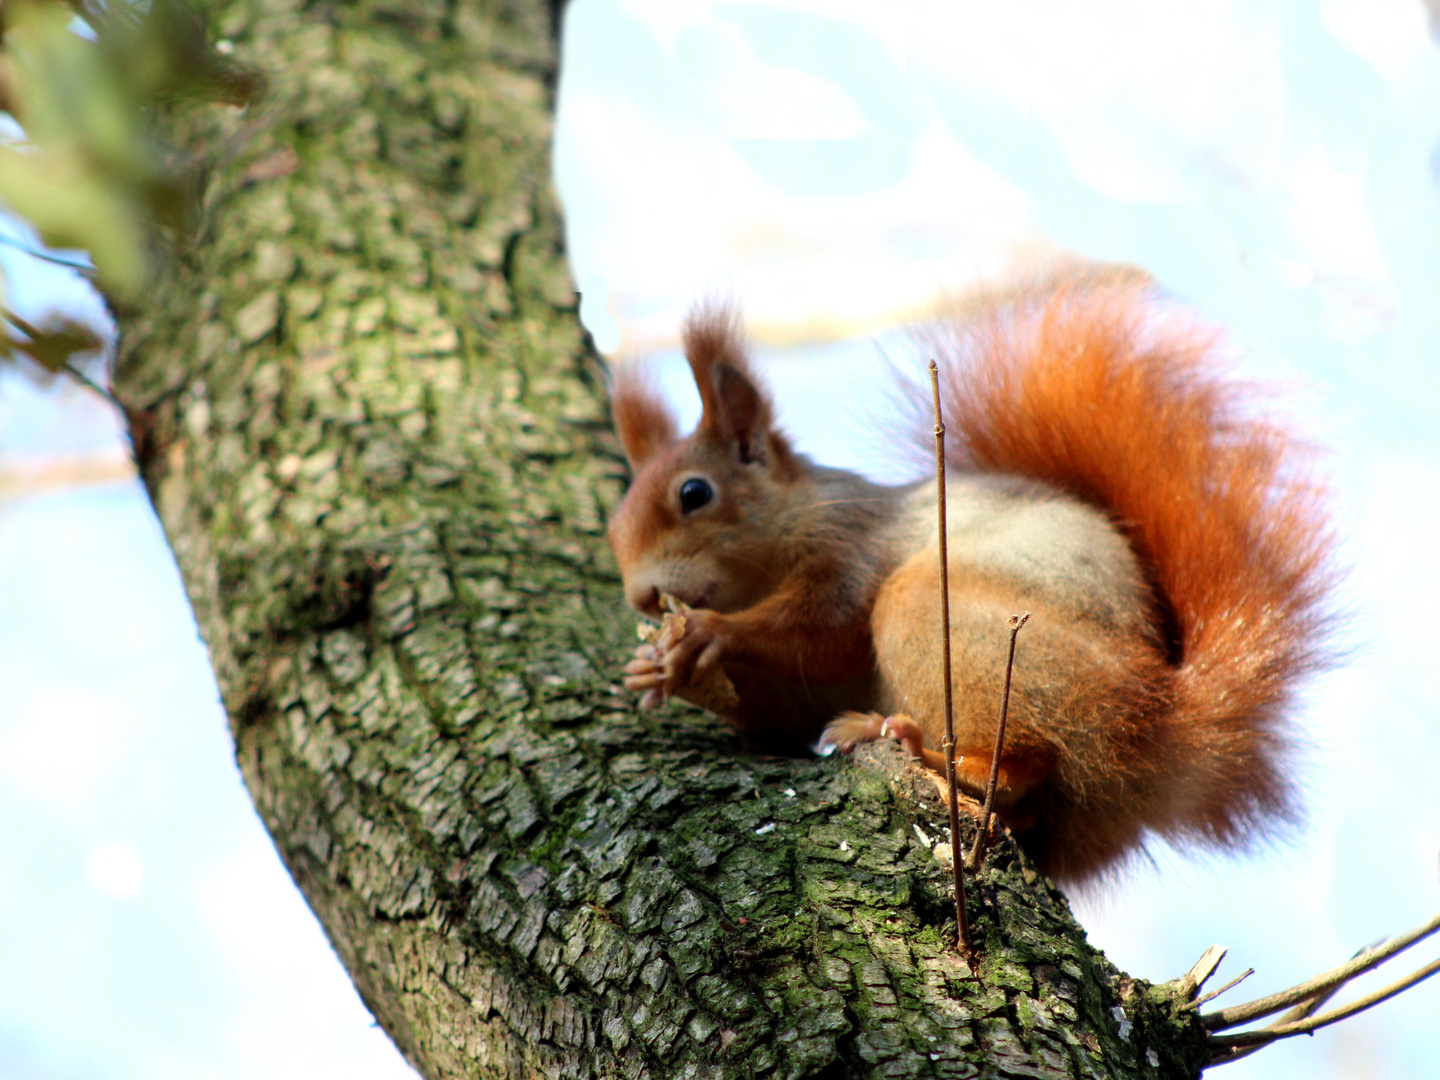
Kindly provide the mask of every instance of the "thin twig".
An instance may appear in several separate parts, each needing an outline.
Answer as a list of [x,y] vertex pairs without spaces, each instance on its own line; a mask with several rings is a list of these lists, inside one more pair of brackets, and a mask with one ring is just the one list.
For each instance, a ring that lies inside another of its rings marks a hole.
[[972,869],[978,869],[990,828],[1004,742],[1016,644],[1019,631],[1029,619],[1031,613],[1027,612],[1020,616],[1009,616],[1008,623],[1010,633],[1008,654],[990,773],[987,784],[981,825],[976,835],[969,858]]
[[1331,988],[1336,987],[1373,968],[1440,930],[1440,914],[1427,923],[1314,978],[1283,991],[1251,1002],[1207,1014],[1202,1019],[1204,1026],[1211,1031],[1224,1030],[1288,1008]]
[[86,374],[73,363],[67,361],[60,370],[81,384],[106,400],[123,414],[126,412],[125,407],[113,393]]
[[1267,1027],[1272,1028],[1277,1028],[1306,1019],[1313,1015],[1342,989],[1341,984],[1320,992],[1295,1006],[1270,1023]]
[[1243,973],[1222,986],[1205,994],[1184,1006],[1187,1009],[1196,1009],[1223,994],[1254,974],[1254,968],[1249,968]]
[[11,237],[0,234],[0,242],[36,259],[74,270],[88,278],[92,278],[96,275],[93,266],[67,260],[33,248],[16,240]]
[[1211,1063],[1217,1063],[1232,1060],[1241,1055],[1232,1052],[1262,1046],[1280,1039],[1308,1033],[1361,1012],[1394,996],[1440,971],[1440,960],[1436,960],[1407,976],[1344,1006],[1301,1021],[1257,1030],[1211,1036],[1207,1041],[1212,1051]]
[[[1267,1025],[1265,1030],[1275,1030],[1309,1018],[1328,1002],[1342,987],[1337,984],[1306,999],[1287,1011]],[[1213,1064],[1226,1063],[1246,1057],[1268,1046],[1271,1042],[1262,1042],[1247,1046],[1214,1051],[1211,1058]],[[1382,943],[1378,942],[1364,947],[1353,954],[1352,959],[1366,955]],[[1223,1040],[1225,1036],[1216,1036]]]
[[[1314,1014],[1339,992],[1344,984],[1337,984],[1306,998],[1266,1026],[1271,1029],[1278,1028],[1308,1018]],[[1384,942],[1380,941],[1364,946],[1352,955],[1352,960],[1366,956]]]
[[12,324],[33,340],[43,335],[43,331],[31,324],[21,316],[6,307],[0,307],[0,318]]
[[[1265,1030],[1274,1030],[1307,1018],[1311,1016],[1340,990],[1341,986],[1335,986],[1323,991],[1292,1008],[1266,1026]],[[1213,1050],[1211,1060],[1212,1064],[1228,1063],[1250,1055],[1268,1046],[1269,1041],[1248,1046]],[[1221,1035],[1213,1037],[1222,1041],[1226,1037]],[[1356,956],[1368,950],[1361,950]]]
[[949,810],[957,928],[957,947],[968,955],[973,950],[966,909],[963,863],[959,827],[959,812],[955,757],[956,744],[953,713],[950,625],[949,617],[946,482],[944,447],[945,427],[943,422],[937,365],[932,358],[929,367],[934,403],[937,486],[938,490],[940,592],[941,608],[945,730],[944,750],[949,798]]

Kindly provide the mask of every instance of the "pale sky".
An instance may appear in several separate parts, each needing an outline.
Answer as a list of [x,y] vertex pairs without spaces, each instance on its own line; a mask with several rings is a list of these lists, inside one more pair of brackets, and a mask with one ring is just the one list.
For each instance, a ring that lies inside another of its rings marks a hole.
[[[584,0],[572,9],[557,144],[557,181],[570,218],[570,251],[587,321],[604,349],[669,356],[669,384],[690,417],[696,404],[672,349],[681,314],[698,295],[728,295],[744,305],[787,426],[822,461],[866,469],[876,460],[860,419],[880,377],[876,356],[907,357],[903,334],[867,336],[928,312],[938,295],[1067,253],[1141,266],[1230,335],[1231,357],[1242,373],[1283,382],[1295,421],[1328,449],[1345,559],[1355,567],[1345,589],[1347,664],[1313,685],[1299,719],[1308,745],[1309,829],[1263,858],[1199,861],[1165,852],[1122,885],[1079,898],[1082,923],[1122,968],[1158,981],[1182,973],[1212,941],[1231,947],[1225,980],[1252,965],[1258,973],[1227,1002],[1271,992],[1347,958],[1357,947],[1422,921],[1440,907],[1440,683],[1431,657],[1440,575],[1431,556],[1440,527],[1440,198],[1434,170],[1440,133],[1440,57],[1418,0],[1189,5],[1122,0],[1098,3],[720,4]],[[1440,990],[1429,985],[1358,1020],[1224,1068],[1241,1078],[1440,1077],[1432,1026]]]

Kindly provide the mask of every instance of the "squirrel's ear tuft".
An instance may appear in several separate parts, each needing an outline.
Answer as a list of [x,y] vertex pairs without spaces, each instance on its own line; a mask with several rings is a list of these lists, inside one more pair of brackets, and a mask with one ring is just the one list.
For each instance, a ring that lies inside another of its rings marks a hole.
[[678,438],[674,418],[657,390],[646,366],[636,361],[625,361],[612,366],[610,391],[612,412],[616,431],[633,471],[637,471],[657,453],[675,442]]
[[684,332],[684,347],[702,402],[700,428],[713,439],[732,449],[742,464],[765,460],[768,446],[773,440],[771,407],[768,397],[748,367],[737,313],[730,307],[706,305],[694,310],[687,319]]

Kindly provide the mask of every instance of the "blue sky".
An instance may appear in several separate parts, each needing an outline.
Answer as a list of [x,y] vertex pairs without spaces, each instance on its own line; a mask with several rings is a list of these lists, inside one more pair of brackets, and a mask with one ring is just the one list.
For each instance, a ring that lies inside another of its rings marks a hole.
[[[862,418],[879,376],[878,354],[905,355],[897,325],[927,314],[942,293],[1045,264],[1065,253],[1138,264],[1230,335],[1232,360],[1244,374],[1281,381],[1296,421],[1326,446],[1347,562],[1348,662],[1312,686],[1300,718],[1308,745],[1309,828],[1262,858],[1199,861],[1163,851],[1121,885],[1077,900],[1083,923],[1120,966],[1157,980],[1183,972],[1213,940],[1232,948],[1221,977],[1258,968],[1236,1000],[1288,985],[1440,909],[1440,677],[1433,656],[1440,577],[1434,554],[1440,521],[1440,219],[1440,59],[1419,0],[1215,3],[808,3],[715,5],[684,0],[575,0],[569,12],[555,162],[584,316],[603,348],[671,356],[680,315],[698,295],[724,293],[742,302],[785,421],[808,450],[831,463],[876,467]],[[406,1076],[409,1071],[373,1028],[268,846],[238,784],[212,682],[168,555],[137,485],[124,480],[0,495],[0,816],[0,885],[0,1074],[31,1078]],[[1432,1031],[1440,985],[1427,985],[1356,1020],[1225,1068],[1229,1078],[1440,1078]],[[118,445],[114,417],[74,386],[39,390],[0,381],[0,478]],[[52,300],[94,311],[72,281],[0,247],[13,303],[32,313]]]

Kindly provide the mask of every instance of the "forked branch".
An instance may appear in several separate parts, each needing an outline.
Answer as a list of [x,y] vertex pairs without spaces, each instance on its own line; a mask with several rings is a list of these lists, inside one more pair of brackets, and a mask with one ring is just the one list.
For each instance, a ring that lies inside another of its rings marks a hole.
[[[1309,1015],[1327,998],[1352,979],[1371,970],[1440,930],[1440,914],[1424,925],[1379,946],[1364,950],[1349,962],[1288,989],[1244,1004],[1202,1015],[1202,1026],[1215,1033],[1288,1009],[1292,1011],[1265,1028],[1209,1036],[1210,1064],[1235,1060],[1279,1039],[1312,1032],[1365,1010],[1396,995],[1440,971],[1440,960],[1433,961],[1416,971],[1346,1005],[1315,1015]],[[1198,992],[1199,983],[1187,976],[1182,981],[1194,983],[1194,992]]]

